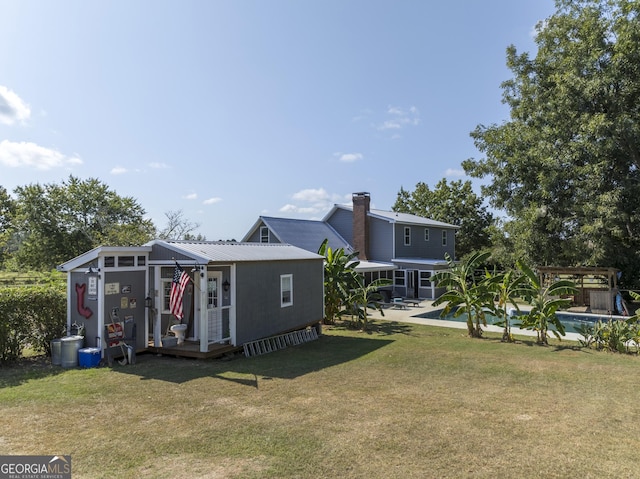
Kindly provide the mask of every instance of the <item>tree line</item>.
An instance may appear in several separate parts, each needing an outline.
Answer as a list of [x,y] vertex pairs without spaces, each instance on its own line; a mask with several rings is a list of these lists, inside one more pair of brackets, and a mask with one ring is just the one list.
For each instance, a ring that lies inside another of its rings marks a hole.
[[201,235],[194,235],[193,231],[200,226],[187,220],[181,210],[166,212],[167,225],[159,230],[151,220],[145,217],[146,211],[135,198],[119,195],[98,179],[91,178],[84,180],[71,176],[59,184],[32,184],[15,188],[11,196],[4,186],[0,186],[0,269],[46,271],[74,257],[100,245],[120,246],[134,246],[141,245],[155,238],[168,239],[206,239]]
[[556,12],[537,24],[535,31],[536,54],[519,53],[513,44],[506,49],[506,63],[513,76],[502,83],[503,101],[510,109],[510,119],[500,124],[478,125],[470,134],[483,158],[465,160],[462,165],[467,175],[487,181],[481,188],[482,200],[504,216],[493,219],[472,191],[469,183],[439,184],[433,192],[420,182],[413,193],[400,191],[396,209],[430,216],[462,226],[457,242],[457,256],[467,256],[482,246],[492,251],[489,261],[510,268],[519,260],[535,265],[616,267],[622,271],[621,283],[628,287],[639,284],[640,272],[640,2],[629,0],[556,0]]

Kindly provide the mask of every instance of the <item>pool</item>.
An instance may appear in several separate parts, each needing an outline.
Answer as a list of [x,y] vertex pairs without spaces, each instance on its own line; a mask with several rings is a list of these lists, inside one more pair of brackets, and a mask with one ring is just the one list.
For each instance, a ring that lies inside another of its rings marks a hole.
[[[556,314],[565,328],[565,332],[580,333],[577,329],[584,325],[593,325],[599,320],[605,322],[611,319],[627,319],[621,316],[583,313],[578,313],[558,312]],[[453,317],[453,311],[444,317],[440,317],[442,310],[435,310],[416,315],[416,317],[431,319],[436,319],[466,323],[466,314],[463,314],[458,317]],[[486,318],[487,324],[492,325],[499,321],[499,317],[486,313]],[[520,323],[517,315],[511,319],[511,327],[519,327]],[[554,326],[550,324],[548,329],[555,330]],[[521,315],[527,314],[524,312],[520,312]]]

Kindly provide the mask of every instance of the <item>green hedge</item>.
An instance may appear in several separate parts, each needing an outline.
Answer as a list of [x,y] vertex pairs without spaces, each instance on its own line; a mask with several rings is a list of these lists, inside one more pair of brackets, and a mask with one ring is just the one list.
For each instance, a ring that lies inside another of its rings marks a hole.
[[50,343],[52,339],[58,338],[64,335],[66,324],[66,291],[64,287],[48,286],[24,286],[16,288],[0,288],[0,362],[14,361],[21,357],[23,349],[29,346],[36,351],[50,354]]

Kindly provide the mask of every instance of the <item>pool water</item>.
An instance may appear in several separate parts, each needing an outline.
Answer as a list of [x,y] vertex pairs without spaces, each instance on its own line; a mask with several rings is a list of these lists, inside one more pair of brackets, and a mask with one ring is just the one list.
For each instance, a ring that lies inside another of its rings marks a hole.
[[[599,320],[605,322],[611,319],[625,319],[624,317],[618,316],[603,315],[583,313],[576,313],[558,312],[556,314],[565,328],[565,332],[569,332],[580,333],[577,329],[584,325],[592,326]],[[416,315],[418,317],[432,319],[438,319],[466,323],[467,317],[465,313],[457,317],[453,316],[454,312],[450,312],[447,316],[441,317],[440,315],[443,310],[435,310]],[[486,323],[492,325],[499,322],[499,318],[493,315],[486,313]],[[511,327],[519,327],[520,323],[517,315],[511,319]],[[556,328],[550,324],[548,329],[552,330]],[[527,313],[522,312],[519,314],[523,315]]]

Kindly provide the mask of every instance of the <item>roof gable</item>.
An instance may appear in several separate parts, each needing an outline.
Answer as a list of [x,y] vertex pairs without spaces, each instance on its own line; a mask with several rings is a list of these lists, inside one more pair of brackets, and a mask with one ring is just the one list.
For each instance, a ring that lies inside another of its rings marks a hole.
[[322,221],[285,218],[265,217],[261,217],[254,227],[243,239],[245,240],[253,234],[258,227],[262,224],[268,227],[270,231],[277,239],[283,243],[290,244],[309,251],[317,251],[326,238],[328,241],[328,245],[334,250],[341,248],[351,252],[351,247],[329,224]]

